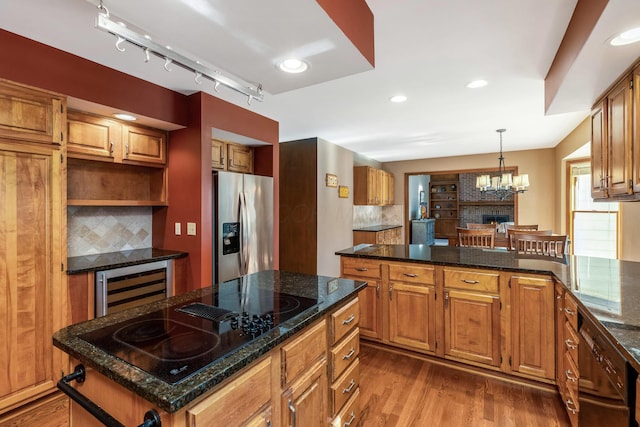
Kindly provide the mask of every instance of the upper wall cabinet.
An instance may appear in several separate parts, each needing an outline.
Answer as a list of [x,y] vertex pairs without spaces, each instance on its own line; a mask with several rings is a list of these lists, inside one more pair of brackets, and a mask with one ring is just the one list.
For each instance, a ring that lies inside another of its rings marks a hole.
[[244,145],[213,138],[212,141],[212,169],[223,170],[242,173],[253,173],[254,155],[254,151],[252,147]]
[[60,96],[44,91],[34,89],[0,79],[0,136],[15,139],[31,142],[61,145],[64,140],[64,126],[65,114],[64,101]]
[[68,142],[67,147],[69,157],[111,162],[149,166],[166,166],[167,139],[164,131],[122,123],[118,121],[69,110],[67,123],[68,133]]
[[371,205],[378,206],[393,205],[394,201],[394,175],[388,172],[367,166],[356,166],[354,169],[354,205]]
[[640,97],[638,93],[640,89],[640,65],[630,74],[625,75],[592,109],[591,117],[592,133],[591,151],[592,161],[592,195],[593,199],[636,200],[640,194],[640,157],[637,152],[640,147],[638,140],[640,133]]

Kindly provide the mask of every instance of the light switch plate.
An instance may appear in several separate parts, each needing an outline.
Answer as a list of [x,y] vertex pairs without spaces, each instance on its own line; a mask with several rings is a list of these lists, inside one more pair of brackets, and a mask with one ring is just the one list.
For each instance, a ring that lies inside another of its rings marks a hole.
[[181,224],[180,222],[176,222],[175,225],[175,235],[181,235]]
[[196,223],[188,222],[187,225],[187,235],[190,235],[195,236],[196,234]]

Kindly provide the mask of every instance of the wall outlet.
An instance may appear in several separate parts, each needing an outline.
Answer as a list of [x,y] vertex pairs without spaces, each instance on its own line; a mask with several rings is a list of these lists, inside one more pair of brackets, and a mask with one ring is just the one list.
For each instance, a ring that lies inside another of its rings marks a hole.
[[332,279],[327,282],[327,293],[329,294],[336,291],[338,288],[338,280],[336,279]]
[[175,235],[181,235],[181,224],[180,222],[176,222],[175,225]]
[[187,223],[187,235],[190,235],[195,236],[196,234],[196,223],[188,222]]

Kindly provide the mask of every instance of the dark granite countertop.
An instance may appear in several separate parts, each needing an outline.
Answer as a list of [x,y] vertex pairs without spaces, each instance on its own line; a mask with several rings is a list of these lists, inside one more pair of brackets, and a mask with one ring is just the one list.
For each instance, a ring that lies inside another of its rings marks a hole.
[[364,227],[358,228],[354,228],[353,231],[375,232],[378,232],[402,227],[402,225],[377,225],[375,226]]
[[640,262],[636,262],[580,256],[568,256],[553,262],[545,257],[520,255],[514,252],[503,249],[482,249],[445,246],[409,245],[359,245],[336,252],[337,255],[353,257],[467,267],[542,274],[551,274],[561,281],[578,302],[580,312],[596,322],[614,345],[623,353],[635,370],[640,372]]
[[185,252],[154,248],[140,249],[73,257],[67,258],[67,274],[73,274],[117,268],[129,266],[151,262],[184,257],[189,254]]
[[[337,279],[337,285],[328,290],[328,283],[335,279],[328,277],[307,275],[275,271],[264,271],[154,303],[69,326],[57,332],[53,338],[54,345],[89,366],[95,369],[117,383],[132,391],[166,411],[175,412],[260,357],[336,307],[366,286],[366,282],[343,279]],[[205,301],[207,297],[227,286],[250,286],[271,291],[276,290],[287,294],[318,299],[318,304],[281,324],[273,330],[258,337],[242,347],[207,366],[202,370],[174,385],[169,384],[124,361],[101,350],[79,337],[83,334],[124,321],[131,320],[143,315],[165,308],[171,308],[193,301]]]

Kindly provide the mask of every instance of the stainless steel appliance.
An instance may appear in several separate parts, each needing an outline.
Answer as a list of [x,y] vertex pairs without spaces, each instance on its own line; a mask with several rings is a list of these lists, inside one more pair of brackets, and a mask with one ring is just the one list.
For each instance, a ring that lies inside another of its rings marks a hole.
[[214,226],[213,283],[219,283],[252,273],[273,268],[273,178],[269,177],[228,172],[213,172],[213,222]]
[[96,287],[96,317],[102,316],[129,308],[149,303],[173,296],[172,273],[172,260],[163,260],[107,270],[99,271],[95,275]]
[[635,422],[635,381],[637,374],[627,361],[607,338],[589,318],[580,313],[579,318],[579,326],[580,338],[578,364],[579,379],[578,400],[579,425],[594,427],[626,427],[639,425]]
[[186,302],[179,306],[167,307],[136,318],[108,326],[82,335],[82,339],[170,384],[174,384],[197,372],[213,362],[267,332],[282,325],[286,321],[316,306],[319,302],[312,294],[306,297],[281,293],[275,288],[257,287],[261,277],[250,276],[221,284],[214,293]]

